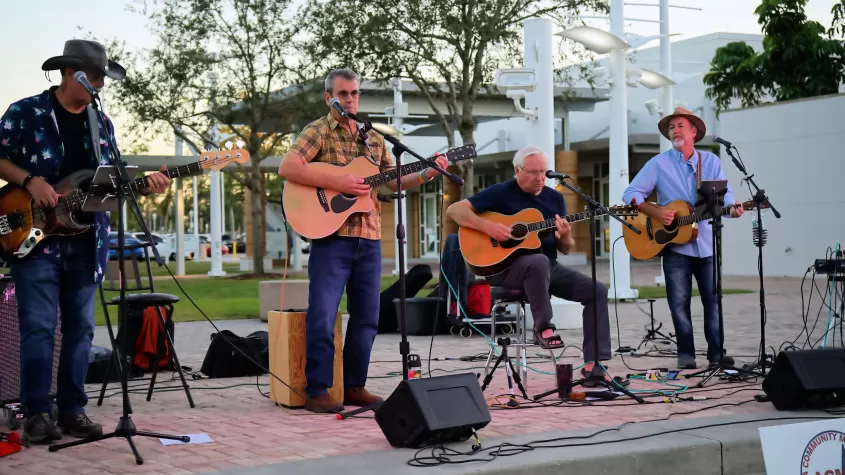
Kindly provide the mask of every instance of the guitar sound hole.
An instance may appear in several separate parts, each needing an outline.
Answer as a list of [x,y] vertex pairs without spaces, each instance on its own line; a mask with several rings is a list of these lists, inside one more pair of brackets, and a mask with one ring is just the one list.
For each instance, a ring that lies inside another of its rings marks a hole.
[[511,234],[514,238],[521,239],[527,235],[528,231],[527,226],[523,224],[517,224],[511,228]]

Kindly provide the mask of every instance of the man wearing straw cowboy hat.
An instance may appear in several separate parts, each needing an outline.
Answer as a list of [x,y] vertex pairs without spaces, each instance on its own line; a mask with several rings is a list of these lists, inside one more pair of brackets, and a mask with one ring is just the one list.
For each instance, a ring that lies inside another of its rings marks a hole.
[[[110,218],[108,213],[93,213],[92,230],[76,236],[53,236],[43,240],[25,258],[11,262],[11,272],[16,288],[20,334],[21,380],[20,395],[25,417],[23,440],[34,443],[45,443],[60,439],[63,433],[77,438],[103,434],[101,426],[90,421],[84,410],[87,400],[84,385],[87,374],[89,352],[94,331],[94,300],[96,287],[102,280],[108,252]],[[39,207],[56,208],[61,198],[51,186],[72,173],[110,163],[109,138],[114,141],[114,128],[109,118],[101,125],[90,106],[93,97],[73,76],[78,71],[84,72],[92,86],[98,91],[103,87],[105,76],[119,81],[125,77],[125,68],[108,59],[104,46],[93,41],[70,40],[65,43],[63,55],[50,58],[41,66],[44,71],[60,70],[61,84],[11,104],[0,120],[0,179],[25,188]],[[57,307],[62,317],[62,342],[57,380],[56,404],[59,412],[57,421],[52,421],[49,394],[51,388],[55,329],[57,324]],[[142,194],[167,190],[169,180],[163,173],[154,173]]]
[[[694,145],[706,135],[705,123],[692,112],[679,106],[673,114],[663,117],[657,124],[661,134],[671,141],[673,148],[651,158],[633,180],[623,194],[623,202],[638,204],[643,212],[667,225],[673,223],[674,211],[662,207],[674,200],[683,200],[692,205],[698,201],[697,190],[702,180],[726,180],[719,158],[711,152],[695,150]],[[694,341],[690,310],[691,296],[691,277],[695,275],[704,309],[705,336],[708,346],[707,357],[711,366],[721,360],[725,364],[733,365],[733,358],[720,353],[720,342],[717,301],[713,291],[713,267],[712,230],[709,221],[698,222],[698,237],[685,244],[667,246],[663,256],[663,267],[666,280],[667,297],[677,338],[678,364],[679,369],[696,369]],[[658,206],[644,201],[655,189],[657,193]],[[725,203],[733,202],[734,196],[729,185],[724,198]],[[731,209],[731,217],[742,216],[742,206]]]

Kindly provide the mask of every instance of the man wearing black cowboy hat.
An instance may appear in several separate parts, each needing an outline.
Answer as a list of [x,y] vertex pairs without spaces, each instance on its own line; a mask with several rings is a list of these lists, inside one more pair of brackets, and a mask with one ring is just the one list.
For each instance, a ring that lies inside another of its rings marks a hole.
[[[102,434],[101,426],[90,421],[84,411],[87,400],[84,385],[87,373],[89,353],[94,331],[94,300],[96,287],[102,280],[108,252],[110,218],[108,213],[94,213],[92,230],[77,236],[53,236],[40,242],[27,257],[11,264],[11,272],[15,283],[21,339],[21,400],[25,413],[23,440],[34,443],[45,443],[60,439],[63,433],[78,437]],[[91,95],[73,76],[81,70],[95,89],[102,89],[105,77],[122,80],[126,72],[120,65],[108,59],[104,46],[92,41],[70,40],[65,43],[64,55],[47,59],[41,68],[46,71],[60,70],[62,84],[12,104],[0,120],[0,179],[24,187],[40,207],[56,207],[61,198],[51,186],[72,173],[110,163],[109,138],[114,141],[114,128],[109,118],[101,125],[90,109]],[[51,420],[49,394],[52,383],[54,336],[57,323],[57,307],[62,317],[62,341],[57,382],[56,402],[59,413],[58,421]],[[155,173],[142,193],[163,192],[170,181],[163,173]]]
[[[638,204],[643,212],[669,226],[674,218],[674,211],[663,207],[672,201],[683,200],[692,205],[697,201],[698,183],[704,180],[727,180],[718,157],[712,153],[696,151],[694,145],[706,135],[705,123],[692,112],[679,106],[672,114],[665,116],[659,121],[658,128],[662,135],[672,142],[673,148],[650,159],[631,182],[622,197],[624,202]],[[678,356],[678,368],[683,369],[696,369],[694,341],[690,310],[691,296],[691,279],[694,274],[698,285],[704,312],[705,337],[708,345],[707,357],[711,366],[721,361],[732,366],[734,358],[720,353],[720,340],[717,301],[713,291],[713,267],[712,230],[709,221],[698,222],[698,237],[685,244],[667,246],[663,261],[668,301],[677,338]],[[729,185],[723,201],[730,204],[735,198]],[[656,190],[658,206],[644,201]],[[731,216],[736,217],[741,216],[743,211],[741,206],[732,209]]]

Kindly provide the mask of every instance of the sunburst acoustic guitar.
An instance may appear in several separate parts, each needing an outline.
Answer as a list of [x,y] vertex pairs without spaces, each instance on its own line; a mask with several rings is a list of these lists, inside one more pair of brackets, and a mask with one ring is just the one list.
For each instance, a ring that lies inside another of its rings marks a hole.
[[[287,181],[283,190],[283,206],[288,222],[296,233],[308,239],[319,239],[330,235],[337,231],[352,213],[368,213],[373,209],[372,193],[366,196],[347,195],[333,190],[309,186]],[[321,162],[311,162],[306,166],[317,168],[329,175],[355,175],[365,177],[365,183],[375,190],[381,185],[397,179],[397,169],[379,173],[379,168],[362,155],[343,167]],[[443,154],[451,163],[471,159],[478,156],[474,144],[469,144],[451,149]],[[401,166],[401,176],[429,168],[428,162],[419,161]]]
[[[634,218],[630,223],[643,232],[637,234],[623,226],[623,235],[626,246],[631,256],[639,260],[645,260],[653,258],[662,252],[665,247],[670,244],[685,244],[698,236],[697,222],[713,219],[709,212],[697,211],[688,203],[682,200],[676,200],[669,203],[664,207],[675,211],[674,221],[668,226],[664,226],[660,220],[643,213]],[[756,203],[750,200],[741,203],[743,210],[748,211],[756,209]],[[729,214],[736,204],[732,204],[721,208],[721,216]],[[762,205],[762,210],[769,207],[765,201]]]
[[[97,196],[103,195],[102,191],[94,189],[105,186],[90,184],[96,172],[92,170],[80,170],[68,176],[52,187],[61,195],[56,208],[43,208],[35,204],[29,192],[21,186],[9,184],[0,189],[0,255],[6,262],[13,262],[25,258],[40,241],[51,236],[61,236],[78,235],[88,230],[91,224],[83,224],[91,219],[89,213],[81,211],[85,199],[88,194],[95,191]],[[220,170],[229,164],[235,162],[243,164],[249,160],[250,154],[244,148],[202,152],[199,161],[162,172],[170,178],[175,178],[202,174],[206,170]],[[148,186],[147,176],[134,180],[129,186],[136,191]]]
[[[529,208],[512,215],[508,215],[492,212],[483,212],[478,215],[485,219],[508,226],[514,239],[502,242],[496,240],[485,233],[471,228],[461,227],[458,232],[459,244],[465,263],[472,273],[483,278],[500,273],[510,267],[515,259],[524,254],[539,252],[541,247],[540,233],[553,231],[556,227],[556,219],[545,219],[539,209]],[[637,216],[639,212],[637,205],[617,206],[609,208],[613,213],[623,217]],[[589,213],[587,211],[562,217],[571,223],[590,219]],[[599,210],[596,214],[603,215],[603,211]]]

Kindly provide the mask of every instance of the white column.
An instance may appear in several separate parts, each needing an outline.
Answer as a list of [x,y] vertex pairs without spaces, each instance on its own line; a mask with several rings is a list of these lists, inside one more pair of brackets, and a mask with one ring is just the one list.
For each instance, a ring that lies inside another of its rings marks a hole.
[[[122,210],[124,218],[123,225],[124,231],[125,233],[128,229],[127,227],[128,223],[128,216],[127,212],[128,210],[126,201],[124,201],[122,206],[123,210]],[[147,223],[148,229],[151,223]],[[150,230],[152,231],[151,227]]]
[[[629,183],[626,72],[624,50],[615,50],[610,53],[611,72],[613,81],[611,88],[610,110],[609,177],[609,192],[612,203],[620,200]],[[637,292],[630,288],[630,255],[623,242],[616,245],[615,253],[611,252],[610,272],[611,284],[608,294],[611,298],[630,299],[637,297]],[[623,0],[612,0],[610,12],[611,32],[624,41],[624,21]],[[611,244],[622,235],[622,224],[614,218],[605,218],[609,220]]]
[[[403,122],[402,117],[397,117],[397,112],[401,109],[402,99],[402,86],[401,79],[395,78],[393,82],[394,98],[394,103],[393,126],[400,130]],[[403,193],[404,197],[401,201],[402,223],[405,229],[406,238],[405,239],[406,243],[403,250],[403,257],[407,271],[409,239],[412,234],[406,225],[408,221],[406,200],[411,196],[403,189]],[[394,243],[395,253],[393,275],[399,275],[399,243],[396,237],[396,232],[395,227],[391,231],[394,236]],[[399,208],[394,200],[394,224],[399,222]],[[410,156],[404,153],[402,163],[405,165]]]
[[221,195],[220,193],[221,207],[221,225],[222,233],[226,233],[226,219],[225,196],[225,182],[223,173],[222,171],[220,177],[221,185],[220,189]]
[[[225,274],[222,269],[221,215],[221,172],[217,171],[211,171],[210,197],[211,251],[211,269],[208,273],[209,276],[224,276]],[[219,142],[218,125],[214,120],[211,129],[211,139],[215,148],[219,147]],[[215,96],[216,74],[212,72],[210,76],[212,93],[211,106],[213,111],[216,104]]]
[[[535,90],[526,94],[524,109],[533,110],[537,107],[537,119],[528,119],[528,124],[526,128],[526,144],[538,146],[544,151],[548,159],[548,168],[553,171],[555,167],[554,140],[554,108],[553,103],[554,91],[553,68],[552,60],[553,56],[553,24],[551,20],[543,18],[529,18],[524,25],[524,67],[533,69],[535,73]],[[547,185],[553,187],[557,184],[555,180],[547,179]]]
[[[175,210],[176,212],[176,249],[175,253],[176,257],[176,275],[181,276],[185,276],[185,270],[184,247],[185,242],[184,235],[184,191],[182,178],[177,178],[174,182],[175,189],[174,198],[176,202]],[[177,136],[175,140],[175,155],[180,158],[183,153],[183,143],[181,138]],[[169,256],[162,256],[166,263]]]
[[[661,73],[668,78],[671,78],[672,71],[671,48],[669,34],[669,7],[668,0],[660,0],[660,53]],[[661,94],[660,107],[663,115],[671,114],[673,110],[673,89],[671,85],[661,87]],[[661,259],[660,274],[654,277],[655,284],[659,286],[665,285],[665,277]],[[672,147],[671,142],[660,134],[660,152],[663,152]]]

